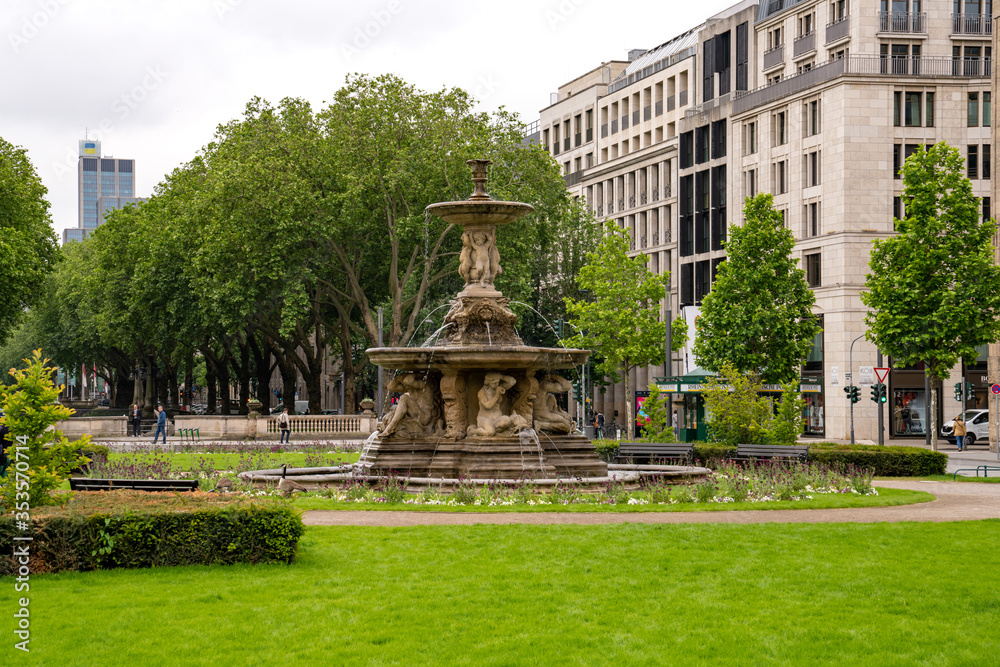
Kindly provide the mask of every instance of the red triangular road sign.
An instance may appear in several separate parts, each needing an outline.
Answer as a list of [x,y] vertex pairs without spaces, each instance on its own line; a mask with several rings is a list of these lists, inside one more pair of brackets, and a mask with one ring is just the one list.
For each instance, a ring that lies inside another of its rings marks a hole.
[[890,368],[878,367],[874,367],[874,372],[878,383],[885,383],[885,382],[890,371]]

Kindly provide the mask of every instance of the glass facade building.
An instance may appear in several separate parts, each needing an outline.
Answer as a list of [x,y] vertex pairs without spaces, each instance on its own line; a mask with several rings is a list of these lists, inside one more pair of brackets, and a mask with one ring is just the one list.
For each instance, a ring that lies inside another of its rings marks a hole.
[[64,230],[63,242],[82,240],[94,229],[102,224],[108,211],[119,209],[126,205],[145,201],[135,197],[134,160],[102,157],[100,141],[87,139],[79,141],[78,184],[78,227]]

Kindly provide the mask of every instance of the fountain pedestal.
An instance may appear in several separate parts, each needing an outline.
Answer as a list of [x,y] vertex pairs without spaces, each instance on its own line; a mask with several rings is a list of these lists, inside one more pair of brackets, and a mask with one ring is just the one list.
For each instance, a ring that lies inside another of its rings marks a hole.
[[493,201],[485,191],[487,160],[471,160],[475,191],[468,201],[432,204],[427,211],[463,228],[459,273],[465,280],[465,288],[457,294],[445,319],[446,327],[435,346],[420,348],[374,348],[367,351],[370,361],[383,368],[399,372],[387,387],[402,396],[380,424],[377,436],[365,447],[360,464],[374,473],[394,473],[417,477],[516,479],[522,477],[605,477],[608,469],[589,440],[578,431],[567,413],[560,408],[555,395],[566,392],[571,384],[555,372],[584,364],[589,351],[525,346],[515,330],[516,319],[505,297],[494,287],[494,278],[502,273],[495,242],[496,228],[534,210],[529,204]]

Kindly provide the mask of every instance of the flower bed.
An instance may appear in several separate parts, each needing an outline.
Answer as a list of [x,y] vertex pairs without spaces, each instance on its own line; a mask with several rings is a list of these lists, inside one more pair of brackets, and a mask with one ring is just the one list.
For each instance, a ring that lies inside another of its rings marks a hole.
[[670,484],[662,478],[645,478],[639,490],[626,490],[620,482],[607,482],[599,493],[585,491],[581,483],[564,482],[542,491],[528,480],[480,483],[465,478],[447,494],[440,488],[429,487],[419,494],[405,494],[406,479],[391,474],[370,487],[361,479],[339,486],[331,486],[319,492],[321,496],[343,503],[372,503],[381,504],[467,506],[524,506],[587,504],[594,505],[627,505],[788,501],[808,500],[823,494],[877,495],[870,471],[854,467],[843,469],[820,465],[763,462],[743,464],[723,463],[711,475],[695,483],[682,485]]

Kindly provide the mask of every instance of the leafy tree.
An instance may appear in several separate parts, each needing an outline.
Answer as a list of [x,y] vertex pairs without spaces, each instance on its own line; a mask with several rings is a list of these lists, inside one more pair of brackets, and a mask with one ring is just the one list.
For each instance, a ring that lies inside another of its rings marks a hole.
[[707,378],[702,393],[708,418],[708,430],[712,439],[725,445],[750,444],[767,444],[773,414],[770,400],[761,394],[763,382],[757,374],[740,372],[731,362],[723,361],[719,376]]
[[568,346],[586,347],[600,353],[602,360],[593,367],[600,373],[624,382],[626,397],[626,419],[628,439],[634,438],[633,393],[630,375],[638,367],[663,363],[665,326],[661,318],[660,305],[665,293],[665,283],[670,274],[656,275],[646,267],[647,257],[641,253],[629,258],[629,240],[626,231],[609,223],[595,252],[588,254],[588,264],[582,267],[577,282],[580,288],[589,291],[590,299],[578,301],[568,296],[565,302],[569,316],[578,333],[566,342]]
[[[9,370],[15,381],[13,386],[0,386],[0,405],[5,413],[1,421],[10,428],[10,438],[17,445],[24,443],[26,450],[19,450],[26,458],[20,459],[15,448],[9,451],[13,463],[0,489],[0,495],[5,511],[22,510],[24,499],[32,506],[55,503],[57,499],[50,493],[69,477],[70,471],[88,461],[77,454],[77,447],[89,444],[89,435],[71,444],[61,432],[51,427],[57,422],[69,418],[74,411],[57,403],[56,399],[62,388],[54,385],[52,378],[56,369],[47,365],[49,360],[41,358],[41,351],[36,349],[23,370]],[[19,485],[23,479],[28,482],[27,489]],[[19,465],[23,462],[28,466],[25,472]]]
[[648,388],[649,394],[642,407],[648,421],[644,427],[644,436],[642,441],[652,443],[667,443],[676,442],[675,434],[671,425],[671,416],[669,400],[668,396],[662,392],[656,382],[651,382]]
[[58,246],[51,224],[48,202],[45,198],[47,191],[37,174],[24,149],[14,146],[0,138],[0,264],[2,275],[0,282],[0,341],[4,340],[20,320],[26,310],[37,298],[44,278],[58,258]]
[[686,320],[679,316],[671,322],[671,352],[678,352],[686,346],[689,336],[689,329]]
[[803,416],[805,408],[805,402],[801,395],[799,381],[792,381],[782,385],[782,392],[777,408],[767,435],[768,442],[774,444],[794,444],[803,430]]
[[[916,154],[907,159],[901,171],[906,218],[895,220],[897,235],[873,242],[865,291],[860,292],[862,301],[870,310],[866,317],[867,337],[884,353],[890,355],[898,366],[926,363],[926,372],[934,384],[938,383],[961,358],[975,358],[975,348],[997,340],[1000,335],[997,313],[1000,308],[1000,268],[993,263],[992,238],[997,228],[994,220],[981,220],[979,200],[973,195],[971,184],[964,172],[964,161],[958,150],[942,142],[927,150],[921,146]],[[937,449],[936,394],[931,391],[931,446]]]
[[794,238],[783,222],[781,214],[773,208],[771,194],[760,194],[747,200],[744,207],[745,225],[733,227],[725,248],[728,256],[721,265],[710,293],[704,298],[697,321],[693,352],[703,368],[720,373],[727,362],[740,372],[757,374],[764,383],[782,383],[798,377],[801,365],[808,354],[818,326],[811,312],[815,299],[805,280],[804,273],[790,254],[794,246]]

